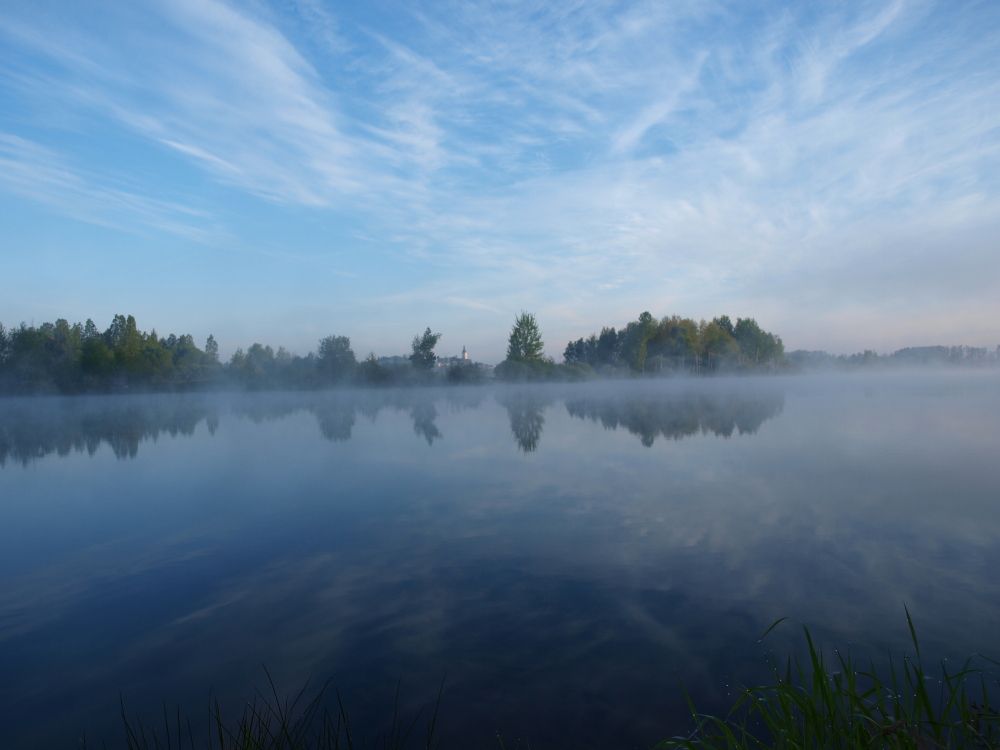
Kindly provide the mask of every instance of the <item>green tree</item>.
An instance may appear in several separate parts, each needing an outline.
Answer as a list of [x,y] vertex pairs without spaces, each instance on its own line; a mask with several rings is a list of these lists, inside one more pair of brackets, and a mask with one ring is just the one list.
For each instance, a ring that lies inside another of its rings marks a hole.
[[139,332],[139,352],[133,365],[133,374],[146,382],[163,381],[168,381],[173,379],[175,369],[173,352],[164,347],[154,328],[148,335]]
[[698,365],[707,369],[717,369],[724,362],[732,358],[738,350],[733,338],[724,328],[714,321],[709,323],[702,320],[698,331],[699,345],[698,349],[699,359]]
[[725,331],[729,336],[734,336],[734,327],[728,314],[713,318],[712,322],[716,324],[721,329]]
[[83,340],[86,341],[92,340],[97,338],[101,335],[92,319],[88,318],[83,329]]
[[592,334],[588,339],[581,338],[575,341],[569,341],[565,349],[563,356],[565,364],[570,365],[584,364],[593,365],[595,360],[596,346],[597,339],[596,335]]
[[536,320],[532,314],[523,311],[516,318],[510,334],[506,359],[497,366],[494,374],[501,379],[511,381],[550,380],[558,370],[553,362],[543,357],[543,343]]
[[694,320],[673,315],[662,318],[657,327],[657,331],[648,343],[649,356],[655,360],[657,368],[682,369],[695,364],[698,355],[699,337],[698,325]]
[[418,335],[413,338],[412,345],[412,353],[409,358],[415,369],[423,371],[428,371],[433,368],[437,358],[433,351],[442,334],[438,333],[433,333],[428,326],[422,336]]
[[1,322],[0,324],[0,366],[1,368],[6,361],[9,354],[9,337],[5,328]]
[[448,382],[458,384],[471,384],[483,382],[484,378],[482,370],[474,364],[458,362],[448,368],[446,375]]
[[358,366],[358,378],[361,382],[371,384],[382,384],[387,382],[391,377],[391,372],[380,364],[377,357],[374,352],[370,352],[367,358]]
[[640,373],[644,372],[647,355],[647,343],[657,332],[657,325],[651,314],[647,311],[642,313],[637,320],[629,323],[620,335],[622,342],[621,347],[622,357],[632,371]]
[[329,336],[320,340],[317,352],[318,357],[317,366],[322,377],[329,381],[342,379],[352,374],[357,364],[355,355],[350,345],[350,338],[345,336]]
[[246,356],[242,348],[243,347],[238,347],[231,356],[229,363],[229,368],[235,370],[242,370],[246,363]]
[[134,316],[115,315],[111,324],[104,335],[107,345],[114,353],[116,364],[122,369],[128,371],[141,369],[141,354],[143,338],[137,328]]
[[[84,340],[81,348],[80,361],[80,367],[83,378],[83,389],[90,390],[99,387],[99,383],[113,371],[115,361],[114,352],[110,349],[102,336],[98,335],[88,335]],[[93,321],[88,321],[91,325]]]
[[204,375],[206,354],[197,348],[191,335],[187,334],[177,337],[172,334],[166,339],[162,340],[163,349],[169,356],[169,361],[159,368],[167,375],[172,368],[173,376],[184,381],[192,381],[200,379]]
[[595,365],[608,365],[615,368],[620,362],[620,358],[621,344],[623,340],[614,327],[603,327],[596,343],[595,354]]
[[544,346],[538,326],[533,314],[522,311],[516,318],[510,333],[506,359],[532,363],[541,361]]
[[206,364],[213,369],[219,365],[219,348],[214,336],[210,334],[207,339],[204,352]]
[[262,345],[258,343],[253,343],[246,352],[245,363],[245,367],[247,371],[255,375],[260,376],[272,369],[275,358],[274,349],[269,345]]
[[768,332],[762,330],[753,318],[738,318],[733,331],[733,335],[738,345],[741,364],[748,367],[757,367],[776,364],[782,361],[784,356],[784,351],[781,339]]

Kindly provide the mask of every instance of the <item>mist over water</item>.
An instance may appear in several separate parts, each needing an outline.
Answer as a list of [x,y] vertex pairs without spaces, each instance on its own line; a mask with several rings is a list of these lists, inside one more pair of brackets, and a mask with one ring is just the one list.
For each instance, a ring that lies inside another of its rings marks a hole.
[[927,372],[790,378],[731,378],[522,387],[171,396],[8,399],[0,401],[0,665],[0,747],[70,747],[84,728],[89,738],[119,741],[118,702],[153,718],[167,699],[200,721],[210,689],[230,708],[264,681],[262,662],[287,691],[330,675],[359,726],[386,715],[398,679],[407,709],[429,704],[446,675],[441,721],[447,746],[494,746],[496,734],[536,746],[648,746],[687,727],[680,680],[703,711],[726,710],[732,684],[764,677],[768,652],[782,656],[801,644],[794,625],[757,639],[780,616],[805,621],[822,642],[877,656],[909,646],[902,604],[909,606],[928,654],[960,659],[977,650],[996,657],[1000,562],[1000,379],[992,372]]

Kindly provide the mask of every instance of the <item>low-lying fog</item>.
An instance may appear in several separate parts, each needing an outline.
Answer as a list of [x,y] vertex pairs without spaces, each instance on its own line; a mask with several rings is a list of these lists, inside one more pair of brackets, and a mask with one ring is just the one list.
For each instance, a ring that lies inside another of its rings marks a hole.
[[797,625],[785,623],[760,643],[760,634],[780,616],[806,623],[822,641],[876,656],[909,647],[903,604],[910,608],[927,653],[959,660],[978,650],[996,657],[995,623],[1000,619],[1000,429],[1000,379],[994,371],[697,379],[542,386],[168,396],[0,399],[0,658],[6,677],[0,688],[0,746],[67,746],[81,732],[118,742],[118,693],[130,708],[155,717],[164,699],[202,720],[209,687],[229,706],[264,681],[262,662],[288,690],[331,676],[360,724],[383,715],[399,678],[407,709],[430,703],[444,675],[443,734],[469,744],[525,739],[534,747],[651,744],[686,727],[680,679],[704,710],[726,710],[729,685],[766,676],[765,653],[783,654],[802,645]]

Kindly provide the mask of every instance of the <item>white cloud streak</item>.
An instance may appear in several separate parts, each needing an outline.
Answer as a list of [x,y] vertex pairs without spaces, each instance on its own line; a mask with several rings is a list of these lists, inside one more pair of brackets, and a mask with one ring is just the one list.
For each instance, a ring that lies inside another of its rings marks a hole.
[[[962,273],[973,273],[983,254],[950,247],[947,234],[972,227],[969,248],[997,230],[1000,94],[995,60],[1000,57],[997,13],[981,5],[948,6],[903,1],[809,7],[703,2],[673,4],[527,3],[416,6],[378,27],[312,0],[297,0],[295,13],[310,32],[298,38],[294,22],[262,7],[254,11],[215,0],[143,5],[112,45],[70,23],[41,34],[39,15],[2,23],[7,38],[68,72],[49,74],[48,90],[177,153],[222,183],[275,202],[357,217],[383,247],[457,274],[455,286],[477,289],[480,310],[543,305],[566,310],[585,303],[593,315],[625,314],[640,292],[663,304],[763,303],[807,287],[818,311],[845,304],[875,307],[884,301],[842,294],[846,284],[861,288],[907,238],[936,235],[944,239],[922,251],[930,268],[952,259]],[[80,192],[79,183],[53,168],[5,181],[38,196]],[[15,176],[38,155],[11,145],[6,157]],[[802,318],[790,303],[770,305],[779,321]],[[435,286],[432,293],[452,306],[471,297]],[[920,285],[913,279],[895,284],[890,295],[906,296]]]
[[212,218],[207,212],[174,202],[155,199],[138,193],[109,186],[103,177],[85,173],[68,165],[59,155],[40,145],[0,130],[0,184],[12,192],[51,206],[68,216],[97,225],[129,231],[137,224],[200,242],[211,242],[222,236],[223,231],[213,225]]

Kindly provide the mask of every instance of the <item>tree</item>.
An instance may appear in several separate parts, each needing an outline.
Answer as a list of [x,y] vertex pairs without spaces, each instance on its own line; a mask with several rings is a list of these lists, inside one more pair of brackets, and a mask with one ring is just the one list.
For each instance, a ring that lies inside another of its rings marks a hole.
[[511,381],[534,381],[551,379],[557,368],[552,361],[543,357],[543,343],[536,320],[532,314],[522,311],[516,318],[510,334],[506,359],[496,367],[495,376],[501,379]]
[[332,380],[344,378],[352,373],[357,363],[355,355],[350,345],[350,338],[345,336],[329,336],[320,340],[317,352],[318,356],[317,368],[325,379]]
[[114,352],[115,360],[119,367],[129,370],[138,368],[140,364],[140,357],[143,340],[133,316],[115,315],[111,324],[103,336],[109,348]]
[[418,335],[413,338],[412,345],[412,353],[409,358],[415,369],[419,370],[428,371],[433,368],[437,358],[433,351],[442,334],[438,333],[433,333],[428,326],[422,336]]
[[783,346],[781,339],[768,332],[762,330],[753,318],[738,318],[733,333],[735,339],[738,344],[740,360],[744,365],[754,367],[766,364],[772,365],[782,361],[784,354]]
[[657,332],[648,343],[649,355],[657,359],[657,364],[661,367],[665,364],[670,369],[682,369],[687,367],[689,357],[693,365],[698,355],[699,339],[699,328],[697,323],[689,318],[683,318],[675,315],[662,318],[657,327]]
[[614,327],[603,327],[601,333],[597,340],[595,352],[595,365],[609,365],[613,367],[619,363],[621,338]]
[[458,384],[470,384],[483,382],[484,378],[482,370],[474,364],[458,362],[448,368],[446,375],[448,382]]
[[391,377],[391,372],[380,364],[374,352],[370,352],[367,358],[359,365],[358,372],[358,378],[362,383],[379,384],[387,382]]
[[621,342],[620,346],[622,357],[633,372],[644,372],[647,353],[647,343],[657,332],[657,323],[648,311],[641,313],[637,321],[630,322],[619,335]]
[[7,358],[9,353],[9,338],[6,330],[2,323],[0,323],[0,365],[2,365]]
[[[564,362],[568,365],[580,365],[585,364],[596,368],[600,363],[601,347],[597,335],[592,333],[589,337],[569,342],[564,352]],[[603,329],[602,333],[607,344],[607,336],[605,333],[610,329]],[[609,350],[614,350],[617,344],[612,343]]]
[[[570,365],[586,363],[590,365],[590,350],[588,345],[589,339],[580,338],[576,341],[569,341],[565,349],[563,357],[565,364]],[[591,338],[597,340],[592,334]]]
[[712,322],[716,324],[721,329],[726,332],[730,336],[734,336],[734,327],[728,314],[713,318]]
[[245,363],[246,368],[255,374],[261,374],[273,364],[275,359],[273,348],[269,345],[262,345],[258,343],[253,343],[246,352]]
[[525,362],[537,362],[542,361],[543,343],[535,317],[529,313],[523,311],[517,317],[510,333],[506,359]]
[[216,367],[219,363],[219,347],[213,335],[209,335],[206,341],[204,353],[206,362],[210,367]]
[[714,321],[709,323],[702,320],[698,330],[700,364],[707,369],[716,369],[725,361],[734,355],[737,350],[733,337],[728,334],[726,330]]

